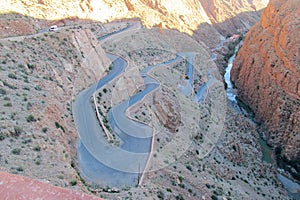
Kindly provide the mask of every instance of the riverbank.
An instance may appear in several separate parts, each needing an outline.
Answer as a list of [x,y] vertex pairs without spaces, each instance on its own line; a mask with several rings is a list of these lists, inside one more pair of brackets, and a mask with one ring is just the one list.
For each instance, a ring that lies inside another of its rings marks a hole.
[[[230,103],[237,112],[242,113],[251,121],[253,122],[256,127],[258,126],[253,120],[254,115],[251,110],[250,111],[247,105],[246,105],[237,98],[237,92],[232,82],[231,81],[230,75],[233,64],[235,57],[243,43],[242,39],[238,44],[236,44],[234,48],[234,52],[229,59],[227,57],[224,59],[228,60],[228,65],[227,65],[224,76],[224,80],[226,85],[226,92],[228,99]],[[284,187],[287,191],[290,196],[297,199],[300,197],[300,186],[296,181],[291,179],[291,178],[286,177],[290,174],[286,173],[285,175],[284,170],[277,170],[277,176],[278,180],[282,183]],[[277,167],[277,163],[275,155],[273,148],[269,146],[265,140],[264,140],[262,135],[261,134],[258,140],[258,141],[261,147],[263,158],[262,156],[262,161],[268,163],[272,164],[275,168]],[[236,43],[232,43],[230,44],[234,44]],[[230,56],[231,52],[229,52]],[[232,49],[232,46],[231,48],[228,49]]]

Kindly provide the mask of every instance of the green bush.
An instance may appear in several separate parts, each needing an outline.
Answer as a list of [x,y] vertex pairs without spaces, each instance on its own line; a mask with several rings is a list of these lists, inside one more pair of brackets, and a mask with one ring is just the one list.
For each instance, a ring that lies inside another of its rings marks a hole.
[[42,132],[46,133],[48,130],[48,128],[47,127],[43,127],[42,130]]
[[71,182],[70,180],[70,185],[73,186],[77,184],[77,181],[76,180],[72,180]]
[[8,73],[8,77],[12,79],[17,79],[17,76],[14,74],[10,73],[9,75]]
[[6,135],[4,133],[0,132],[0,141],[4,140],[6,137]]
[[55,122],[55,124],[56,128],[60,128],[63,132],[65,132],[64,127],[63,129],[63,125],[62,127],[58,122]]
[[20,155],[21,149],[17,148],[16,148],[12,150],[12,153],[15,155]]
[[9,102],[8,102],[3,105],[6,107],[12,107],[12,104]]
[[38,91],[41,91],[42,90],[41,86],[38,85],[34,88]]
[[31,113],[28,117],[27,115],[26,121],[28,122],[32,122],[36,121],[36,120],[32,114]]
[[41,149],[42,148],[38,145],[37,145],[32,149],[35,151],[40,151]]
[[7,93],[5,89],[1,88],[0,89],[0,94],[2,95],[6,95]]
[[17,126],[15,127],[14,128],[14,136],[16,137],[20,136],[23,131],[23,129],[21,127]]
[[184,200],[183,196],[181,195],[183,194],[179,194],[176,196],[176,200]]
[[191,166],[189,165],[186,166],[186,167],[189,171],[193,171]]
[[160,199],[164,199],[165,197],[164,193],[162,192],[164,191],[159,190],[157,193],[157,197]]
[[213,200],[218,200],[218,197],[216,195],[212,195],[211,198]]
[[3,85],[9,87],[9,88],[14,90],[18,88],[17,87],[8,83],[5,81],[3,81]]
[[15,169],[20,172],[23,171],[24,171],[22,167],[20,166]]

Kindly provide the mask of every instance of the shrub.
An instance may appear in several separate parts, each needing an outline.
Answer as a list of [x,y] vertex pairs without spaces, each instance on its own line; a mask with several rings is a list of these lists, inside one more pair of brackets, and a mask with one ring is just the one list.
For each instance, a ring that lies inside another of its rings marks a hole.
[[60,179],[64,179],[63,175],[58,175],[59,180]]
[[6,101],[10,101],[10,98],[6,96],[7,97],[2,98]]
[[1,131],[0,134],[0,141],[4,140],[6,137]]
[[48,128],[47,127],[43,127],[42,130],[42,132],[46,133],[48,130]]
[[28,62],[27,67],[32,70],[35,69],[35,65],[31,63],[29,63]]
[[73,160],[71,162],[71,167],[74,168],[75,168],[75,164]]
[[0,94],[2,95],[6,95],[7,93],[5,89],[1,88],[0,89]]
[[164,191],[159,190],[157,193],[157,197],[160,199],[164,199],[165,197],[164,193],[162,192]]
[[20,172],[23,171],[24,171],[22,167],[20,166],[15,169]]
[[22,144],[32,143],[31,142],[33,141],[29,138],[27,139],[23,139]]
[[38,145],[37,145],[32,149],[35,151],[40,151],[41,149],[42,148]]
[[183,196],[181,195],[183,194],[179,194],[176,196],[176,200],[184,200]]
[[192,167],[189,165],[187,165],[186,168],[190,171],[192,171]]
[[39,86],[37,86],[34,88],[38,91],[41,91],[42,90],[41,86],[37,85]]
[[12,104],[9,102],[8,102],[3,105],[6,107],[12,107]]
[[36,121],[36,120],[32,114],[31,113],[28,117],[27,115],[27,119],[26,117],[27,122],[32,122]]
[[23,89],[23,90],[27,90],[30,91],[30,88],[28,86],[24,86]]
[[181,176],[178,177],[178,178],[181,183],[183,181],[183,177]]
[[18,88],[17,87],[8,83],[5,81],[3,81],[3,85],[9,87],[9,88],[14,90]]
[[15,127],[14,128],[14,136],[19,137],[17,136],[21,136],[20,135],[23,131],[21,127],[17,126]]
[[70,180],[70,185],[73,186],[77,184],[77,181],[76,180],[72,180],[71,182]]
[[216,195],[212,195],[211,198],[213,200],[218,200],[218,197]]
[[17,76],[14,74],[10,73],[9,75],[8,73],[8,77],[12,79],[17,79]]
[[63,125],[62,127],[58,122],[55,122],[55,124],[56,128],[60,128],[63,132],[65,132],[64,127],[63,129]]
[[15,155],[20,155],[21,149],[17,148],[16,148],[12,150],[12,153]]
[[26,106],[27,110],[30,110],[32,106],[32,105],[29,101]]

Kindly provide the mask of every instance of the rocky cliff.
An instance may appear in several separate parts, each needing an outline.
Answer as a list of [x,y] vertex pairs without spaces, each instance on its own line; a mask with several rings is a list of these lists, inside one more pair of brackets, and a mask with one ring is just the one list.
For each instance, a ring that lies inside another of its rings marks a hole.
[[[219,24],[215,27],[224,34],[228,32],[235,31],[240,28],[248,28],[254,24],[258,19],[260,15],[256,12],[267,6],[268,0],[243,0],[233,3],[229,0],[179,0],[175,3],[168,0],[128,0],[124,1],[116,0],[109,1],[103,0],[62,0],[57,1],[43,0],[23,0],[21,1],[0,2],[0,14],[17,13],[34,18],[34,23],[30,23],[30,19],[26,18],[25,22],[22,22],[23,28],[28,29],[33,28],[38,30],[45,26],[44,22],[40,21],[40,19],[55,21],[56,24],[62,23],[68,25],[67,19],[71,19],[92,20],[104,22],[112,21],[116,19],[133,18],[139,18],[147,28],[158,25],[164,28],[170,28],[191,34],[202,25],[207,24]],[[17,19],[12,19],[1,24],[9,33],[11,30],[10,25],[13,20],[21,21]],[[240,14],[239,18],[231,19]]]
[[238,90],[238,97],[254,111],[255,115],[255,120],[268,130],[264,134],[269,144],[274,145],[284,159],[290,161],[299,171],[300,151],[300,58],[300,50],[299,46],[300,40],[299,34],[300,30],[300,0],[294,0],[282,1],[278,0],[272,0],[262,14],[261,19],[246,35],[243,45],[236,58],[231,75],[234,83]]

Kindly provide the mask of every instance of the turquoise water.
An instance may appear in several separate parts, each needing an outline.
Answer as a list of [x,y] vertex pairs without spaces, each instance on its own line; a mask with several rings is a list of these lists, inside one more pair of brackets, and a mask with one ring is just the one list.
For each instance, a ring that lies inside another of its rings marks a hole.
[[[230,73],[235,56],[236,53],[238,49],[236,48],[235,54],[229,59],[228,65],[226,69],[226,72],[224,76],[225,81],[227,85],[226,93],[228,97],[229,100],[235,103],[237,103],[238,107],[242,107],[247,111],[248,111],[247,115],[249,119],[253,122],[253,117],[246,105],[245,105],[241,102],[237,101],[236,96],[236,92],[234,89],[230,79]],[[284,185],[284,187],[288,192],[289,196],[293,199],[298,199],[300,200],[300,185],[291,179],[290,179],[279,173],[277,175],[278,180]],[[276,167],[276,162],[273,155],[273,151],[272,149],[261,136],[258,141],[261,147],[263,156],[262,160],[267,163],[274,164],[275,164]]]
[[272,148],[268,145],[267,145],[266,141],[262,138],[260,136],[259,140],[259,144],[260,144],[262,148],[263,160],[264,161],[268,163],[272,163],[270,164],[274,163],[273,156],[272,158],[273,153]]
[[[242,103],[237,101],[236,96],[237,96],[236,91],[231,81],[231,79],[230,75],[233,64],[235,57],[236,54],[241,46],[243,42],[242,40],[238,45],[236,45],[234,53],[229,59],[228,64],[226,69],[226,73],[224,75],[224,79],[227,86],[226,91],[227,96],[229,100],[235,103],[240,107],[240,106],[244,108],[246,111],[250,111],[246,108],[248,107]],[[261,144],[263,156],[263,161],[267,162],[268,163],[274,163],[272,156],[273,153],[271,147],[267,145],[266,141],[262,138],[260,136],[259,141],[260,146]],[[249,113],[246,114],[251,118],[252,115],[249,115]]]

